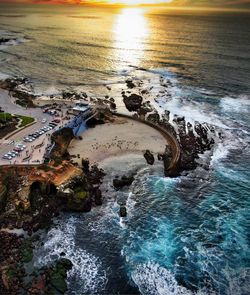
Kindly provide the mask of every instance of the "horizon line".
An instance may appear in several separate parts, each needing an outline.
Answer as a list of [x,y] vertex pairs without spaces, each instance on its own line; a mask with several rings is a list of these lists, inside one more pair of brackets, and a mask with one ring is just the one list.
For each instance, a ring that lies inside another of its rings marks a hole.
[[40,2],[42,3],[22,2],[14,2],[2,1],[1,0],[0,5],[4,4],[5,5],[19,5],[50,6],[70,6],[74,7],[79,6],[102,7],[115,8],[147,8],[154,7],[159,8],[163,8],[171,10],[185,10],[192,11],[190,10],[197,11],[207,11],[236,12],[250,12],[250,8],[243,8],[227,7],[223,7],[201,6],[173,6],[166,4],[162,3],[154,4],[141,4],[129,5],[121,3],[111,3],[97,2],[93,3],[89,2],[81,3],[56,3],[52,2],[48,3]]

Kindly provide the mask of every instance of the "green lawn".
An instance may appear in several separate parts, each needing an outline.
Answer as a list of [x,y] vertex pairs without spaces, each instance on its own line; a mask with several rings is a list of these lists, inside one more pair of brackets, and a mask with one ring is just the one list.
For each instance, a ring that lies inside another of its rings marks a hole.
[[13,115],[9,113],[0,113],[0,119],[5,121],[5,120],[7,121],[12,119],[12,117],[17,117],[22,120],[21,121],[20,127],[24,127],[29,124],[33,122],[34,122],[34,118],[26,116],[17,115]]
[[17,116],[22,120],[20,127],[23,127],[33,122],[34,122],[34,118],[25,116],[19,116],[21,115]]
[[6,120],[7,121],[11,119],[12,117],[12,115],[8,113],[0,113],[0,119],[5,121]]

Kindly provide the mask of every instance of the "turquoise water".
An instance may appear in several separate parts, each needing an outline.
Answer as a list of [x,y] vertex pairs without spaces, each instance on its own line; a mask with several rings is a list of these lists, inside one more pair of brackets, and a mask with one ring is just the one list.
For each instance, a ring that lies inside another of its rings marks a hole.
[[[55,228],[50,231],[43,247],[39,250],[38,259],[39,263],[53,261],[62,251],[66,253],[66,257],[72,259],[75,266],[69,277],[70,294],[139,294],[221,294],[225,295],[248,294],[249,280],[249,209],[250,205],[249,194],[249,173],[246,162],[249,158],[249,153],[238,151],[234,151],[225,158],[215,161],[209,172],[199,169],[191,175],[175,179],[168,179],[158,176],[160,172],[148,170],[144,168],[139,169],[135,182],[129,190],[113,195],[106,192],[104,205],[85,215],[63,215],[57,220]],[[125,200],[129,215],[126,220],[121,221],[118,215],[120,199]]]

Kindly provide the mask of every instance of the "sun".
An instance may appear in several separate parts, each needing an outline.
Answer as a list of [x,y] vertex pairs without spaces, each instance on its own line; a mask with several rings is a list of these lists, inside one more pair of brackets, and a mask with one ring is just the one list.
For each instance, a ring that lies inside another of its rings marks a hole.
[[168,3],[172,2],[174,0],[108,0],[107,3],[112,4],[120,4],[129,6],[138,5],[145,5],[149,4],[149,5],[153,4]]

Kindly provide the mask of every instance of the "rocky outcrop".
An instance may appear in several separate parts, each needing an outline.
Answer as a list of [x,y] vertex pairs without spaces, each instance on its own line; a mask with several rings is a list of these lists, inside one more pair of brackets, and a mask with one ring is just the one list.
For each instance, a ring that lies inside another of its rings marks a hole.
[[27,90],[30,88],[27,83],[28,82],[26,78],[7,78],[6,80],[2,81],[0,81],[0,87],[9,91],[13,97],[17,98],[16,103],[24,107],[34,107],[34,105],[33,101],[36,97],[32,92],[31,90]]
[[154,155],[148,150],[146,150],[145,154],[144,152],[144,157],[149,165],[153,165],[155,160],[154,157]]
[[138,111],[141,107],[143,99],[140,95],[134,94],[129,95],[131,96],[126,96],[124,93],[123,98],[123,100],[128,111],[132,112],[133,111]]
[[69,182],[58,187],[57,196],[58,198],[62,200],[63,206],[64,209],[79,212],[89,212],[91,209],[92,201],[91,196],[89,190],[89,186],[86,179],[84,175],[81,175],[70,180]]
[[74,137],[74,136],[73,132],[71,128],[66,127],[59,130],[52,134],[51,139],[55,144],[55,145],[53,149],[51,152],[51,158],[60,158],[60,159],[68,155],[67,150],[71,141]]
[[67,276],[67,272],[71,269],[73,265],[71,261],[67,259],[63,258],[61,258],[56,264],[55,266],[48,270],[48,281],[47,294],[55,294],[59,291],[59,294],[63,294],[68,290],[66,280]]
[[179,165],[179,170],[187,170],[196,169],[197,165],[196,159],[198,159],[200,154],[204,153],[207,150],[211,149],[214,143],[214,140],[211,134],[214,134],[214,129],[206,124],[200,124],[197,121],[193,127],[189,122],[187,125],[184,118],[179,118],[176,122],[178,127],[179,135],[179,141],[181,149],[181,157]]
[[72,91],[63,91],[62,94],[62,98],[66,100],[82,100],[87,98],[89,96],[84,92],[79,93]]
[[124,176],[126,175],[122,176],[119,180],[119,178],[115,178],[113,181],[113,185],[116,190],[118,190],[124,187],[125,186],[129,186],[133,183],[134,179],[134,177],[132,176]]
[[125,206],[120,206],[120,210],[119,211],[120,217],[126,217],[127,215],[127,210]]
[[64,208],[66,210],[70,210],[80,212],[86,212],[90,211],[92,206],[94,205],[98,206],[102,205],[102,193],[99,187],[101,180],[104,175],[104,172],[96,166],[89,167],[89,161],[82,159],[82,163],[83,165],[82,169],[83,171],[82,175],[73,178],[69,182],[58,187],[57,192],[57,197],[63,200]]
[[102,194],[101,190],[99,188],[95,188],[93,191],[94,202],[96,206],[98,206],[102,205],[103,201]]
[[77,212],[89,212],[91,209],[92,201],[88,191],[81,191],[83,190],[76,192],[75,191],[73,195],[67,197],[67,202],[66,209],[69,210]]
[[155,113],[151,113],[147,116],[147,120],[151,122],[156,124],[159,123],[160,119],[160,117],[158,113],[154,112]]
[[137,86],[134,84],[132,79],[130,78],[129,77],[126,81],[126,84],[129,89],[132,89]]

